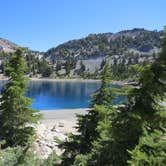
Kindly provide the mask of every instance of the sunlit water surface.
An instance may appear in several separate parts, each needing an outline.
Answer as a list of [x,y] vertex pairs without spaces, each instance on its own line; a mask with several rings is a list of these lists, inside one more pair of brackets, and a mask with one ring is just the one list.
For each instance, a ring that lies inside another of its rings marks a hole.
[[[52,110],[61,109],[82,108],[86,108],[90,106],[90,102],[92,95],[100,86],[100,82],[90,82],[86,81],[82,82],[83,81],[78,82],[68,81],[29,81],[28,86],[28,90],[26,94],[29,97],[33,99],[32,108],[40,110]],[[122,96],[117,96],[113,103],[114,104],[118,104],[124,101],[126,97]],[[0,90],[2,90],[5,85],[5,81],[0,81]]]

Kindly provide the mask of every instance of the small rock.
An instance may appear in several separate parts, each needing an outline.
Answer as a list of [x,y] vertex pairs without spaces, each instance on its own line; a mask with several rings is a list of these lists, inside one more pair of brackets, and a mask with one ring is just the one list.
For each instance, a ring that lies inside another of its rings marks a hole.
[[52,131],[56,131],[56,125],[54,125],[51,130]]
[[63,122],[59,122],[58,126],[60,127],[64,127],[64,123]]

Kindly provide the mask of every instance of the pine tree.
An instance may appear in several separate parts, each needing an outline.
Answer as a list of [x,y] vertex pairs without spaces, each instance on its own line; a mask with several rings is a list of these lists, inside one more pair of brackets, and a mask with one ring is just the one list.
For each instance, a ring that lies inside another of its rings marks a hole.
[[79,74],[82,76],[84,76],[84,71],[85,73],[86,68],[82,61],[81,60],[80,65]]
[[97,105],[111,105],[113,97],[111,91],[110,87],[111,81],[111,75],[110,68],[108,63],[106,63],[101,74],[101,86],[97,92],[95,93],[94,94],[92,100],[92,106]]
[[110,157],[107,162],[108,165],[117,166],[122,166],[127,165],[127,160],[130,165],[136,166],[145,165],[151,165],[149,166],[157,165],[157,160],[162,166],[165,162],[165,158],[164,160],[166,150],[164,144],[166,144],[165,136],[166,126],[166,110],[161,104],[165,98],[166,90],[165,80],[166,76],[166,38],[164,38],[163,50],[158,59],[151,65],[143,67],[140,76],[137,87],[136,87],[129,93],[128,97],[128,101],[124,107],[119,108],[115,115],[111,120],[111,128],[110,132],[111,138],[109,142],[108,147],[110,147],[109,155]]
[[100,70],[102,70],[106,63],[106,61],[107,60],[103,59],[100,66]]
[[65,72],[66,76],[70,76],[70,73],[72,68],[71,64],[71,60],[72,59],[68,58],[65,63],[65,68],[66,74]]
[[61,71],[62,65],[60,61],[59,61],[57,61],[56,66],[56,71],[57,73],[60,69]]
[[[75,135],[73,134],[69,137],[69,141],[68,141],[64,143],[59,147],[66,149],[62,156],[62,165],[72,165],[72,164],[81,162],[86,163],[85,159],[87,159],[86,155],[90,153],[93,146],[93,142],[99,137],[99,134],[96,129],[98,124],[98,123],[103,116],[99,116],[102,114],[100,114],[99,105],[103,105],[107,107],[109,107],[112,103],[112,98],[113,100],[112,94],[110,88],[110,78],[111,74],[110,73],[110,69],[108,63],[105,64],[102,74],[101,82],[101,86],[99,90],[97,91],[93,97],[92,101],[91,108],[86,115],[77,115],[78,120],[77,127],[78,125],[77,130],[79,134]],[[81,155],[80,157],[78,156]]]
[[[165,52],[164,52],[166,44],[166,38],[163,46],[163,50],[158,59],[154,63],[143,68],[140,74],[139,82],[139,86],[135,88],[129,93],[128,97],[128,101],[124,107],[119,107],[115,112],[114,108],[110,109],[107,107],[99,105],[97,109],[99,110],[100,117],[104,117],[99,119],[98,123],[97,128],[98,133],[100,133],[96,140],[92,144],[91,152],[85,155],[81,158],[84,162],[88,166],[118,166],[123,166],[128,164],[134,166],[142,166],[146,165],[150,166],[159,165],[164,166],[166,162],[166,114],[166,110],[161,104],[165,98],[166,86],[165,87],[166,69]],[[79,161],[77,157],[77,164]]]
[[[151,93],[148,98],[148,102],[149,104],[151,100],[151,107],[147,108],[145,113],[145,110],[144,112],[144,116],[140,117],[144,120],[142,125],[143,131],[139,139],[139,143],[138,144],[133,150],[129,151],[129,152],[131,156],[131,160],[127,162],[132,166],[137,165],[141,166],[146,165],[151,166],[156,165],[164,166],[166,162],[166,107],[162,104],[165,99],[166,95],[166,81],[165,83],[166,77],[166,28],[165,30],[164,37],[163,39],[162,50],[159,56],[156,60],[148,69],[149,75],[150,76],[145,78],[147,79],[147,83],[145,87],[149,86],[149,93]],[[143,74],[146,75],[146,73]],[[142,79],[143,80],[144,76]]]
[[24,52],[20,47],[11,57],[8,66],[6,70],[7,75],[9,79],[2,93],[0,110],[0,140],[5,140],[6,142],[5,146],[3,147],[10,146],[17,146],[19,145],[24,146],[30,139],[34,132],[33,128],[29,126],[32,123],[36,123],[40,116],[40,115],[36,113],[38,112],[30,108],[31,104],[31,99],[25,97],[26,88],[26,84],[27,80],[24,76],[24,74],[26,70],[24,58],[23,56]]
[[131,154],[131,159],[132,160],[128,161],[129,165],[134,166],[146,166],[144,165],[151,166],[165,166],[166,160],[166,134],[164,134],[159,130],[154,130],[153,132],[149,132],[145,129],[141,137],[140,137],[138,145],[131,151],[129,151],[130,156]]
[[98,112],[98,117],[100,117],[97,124],[96,130],[99,134],[97,138],[94,140],[93,141],[91,151],[89,154],[86,154],[86,159],[87,157],[86,164],[88,166],[109,166],[110,164],[110,159],[112,154],[110,152],[110,142],[112,142],[111,123],[111,118],[114,117],[115,112],[116,114],[116,110],[113,106],[97,105],[95,107],[96,112],[97,110]]

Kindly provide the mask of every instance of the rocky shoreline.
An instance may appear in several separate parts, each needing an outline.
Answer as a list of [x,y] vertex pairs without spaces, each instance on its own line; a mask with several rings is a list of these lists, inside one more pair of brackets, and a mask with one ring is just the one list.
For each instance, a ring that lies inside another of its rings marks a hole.
[[46,127],[44,124],[40,123],[36,125],[34,127],[36,131],[36,138],[34,144],[33,142],[34,149],[34,153],[38,156],[43,159],[47,159],[50,154],[54,151],[55,151],[57,155],[61,155],[62,151],[62,150],[58,148],[58,140],[62,141],[66,141],[64,140],[68,137],[57,129],[53,127],[53,128]]
[[[100,82],[100,80],[98,79],[91,79],[75,78],[70,79],[72,78],[42,78],[32,77],[34,78],[29,78],[30,81],[44,81],[59,82],[64,82],[62,81],[67,82],[67,81],[71,82]],[[123,86],[129,84],[129,81],[127,80],[122,81],[112,80],[112,84],[115,85]],[[2,75],[0,75],[0,80],[8,80],[8,78]]]
[[76,133],[76,128],[75,130],[76,122],[76,114],[86,114],[86,110],[90,109],[88,108],[83,109],[79,108],[81,109],[75,109],[55,110],[51,110],[43,111],[39,112],[43,115],[43,119],[42,120],[37,123],[39,124],[33,125],[33,126],[36,131],[36,135],[34,145],[35,152],[40,158],[45,159],[54,151],[55,151],[57,155],[61,155],[61,154],[63,151],[62,150],[58,148],[58,145],[59,141],[65,141],[67,138],[67,134],[73,132],[71,133]]

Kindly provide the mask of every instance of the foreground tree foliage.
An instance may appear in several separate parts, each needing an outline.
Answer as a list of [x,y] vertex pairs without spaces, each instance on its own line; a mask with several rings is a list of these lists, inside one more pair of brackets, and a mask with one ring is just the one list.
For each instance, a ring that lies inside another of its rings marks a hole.
[[108,138],[103,144],[96,144],[97,149],[94,153],[92,148],[92,154],[102,154],[102,157],[98,158],[98,156],[93,157],[90,165],[102,165],[123,166],[128,164],[134,166],[142,166],[146,165],[150,166],[159,165],[165,165],[166,146],[166,109],[162,105],[163,100],[165,99],[166,87],[165,83],[166,73],[166,54],[166,42],[164,37],[163,48],[162,52],[153,64],[142,68],[138,82],[138,86],[131,90],[128,96],[128,101],[125,105],[125,107],[118,108],[117,111],[112,114],[110,120],[110,125],[107,130],[109,134],[107,134]]
[[42,166],[43,162],[43,161],[36,156],[32,150],[28,150],[28,148],[24,148],[19,146],[15,147],[9,147],[5,149],[1,150],[0,151],[0,165],[3,166]]
[[[88,156],[93,146],[93,142],[99,137],[100,133],[96,130],[99,122],[106,117],[103,114],[102,109],[100,113],[100,107],[109,110],[112,103],[113,96],[110,87],[110,83],[111,79],[110,69],[108,64],[107,62],[103,69],[101,81],[102,81],[100,89],[94,94],[92,101],[91,108],[86,115],[77,115],[78,120],[77,129],[79,133],[79,134],[76,135],[72,134],[69,136],[69,141],[63,143],[60,147],[65,149],[65,151],[62,156],[62,165],[70,165],[74,164],[75,165],[79,165],[79,161],[85,165],[86,165],[87,161],[84,160],[89,158],[88,157]],[[108,117],[109,117],[107,113],[106,115]]]
[[15,147],[8,147],[4,149],[0,149],[0,166],[58,166],[60,161],[59,156],[58,158],[55,152],[51,153],[47,159],[42,159],[37,156],[38,155],[34,153],[34,149],[31,147],[28,146],[24,147],[19,146]]
[[24,74],[26,70],[25,64],[23,56],[24,56],[24,52],[25,51],[20,48],[11,56],[8,66],[6,70],[6,73],[9,78],[9,79],[2,93],[0,110],[0,140],[5,140],[6,142],[4,146],[3,144],[3,147],[12,146],[19,146],[17,145],[23,146],[27,144],[33,136],[34,132],[33,128],[28,124],[36,123],[39,119],[40,115],[35,113],[37,113],[37,111],[30,108],[31,104],[31,99],[25,97],[26,88],[26,84],[27,80],[24,76]]
[[156,130],[151,133],[149,133],[145,130],[143,134],[140,138],[139,140],[139,144],[133,149],[135,150],[129,151],[129,152],[131,156],[131,160],[127,162],[130,164],[128,165],[135,166],[135,165],[142,166],[146,165],[151,166],[165,166],[166,160],[166,135],[162,132],[158,130]]
[[57,155],[55,151],[53,151],[49,156],[47,159],[43,160],[42,164],[39,166],[59,166],[60,162],[60,157],[58,156]]
[[108,87],[109,83],[106,70],[106,65],[103,71],[102,84],[100,89],[94,96],[92,104],[92,108],[87,115],[82,116],[78,115],[78,135],[72,135],[69,137],[69,141],[65,142],[62,146],[65,150],[62,159],[62,165],[101,166],[123,166],[127,165],[138,166],[164,166],[166,162],[166,110],[162,103],[165,99],[166,89],[166,31],[163,41],[163,46],[162,51],[157,59],[150,65],[144,66],[139,74],[138,85],[129,92],[127,102],[124,106],[115,108],[111,106],[112,98],[110,95],[110,90]]
[[166,109],[162,105],[163,100],[165,99],[166,87],[165,83],[166,73],[166,36],[165,36],[163,44],[163,48],[162,52],[153,64],[147,66],[143,68],[139,79],[138,86],[131,90],[128,96],[128,101],[124,107],[118,109],[116,114],[111,118],[111,125],[109,129],[110,133],[109,143],[107,141],[109,151],[102,151],[104,155],[103,160],[106,155],[107,159],[105,166],[106,165],[116,165],[120,166],[127,165],[127,160],[129,165],[137,166],[144,165],[154,166],[155,165],[165,165],[166,146]]
[[151,100],[151,105],[144,112],[145,116],[141,117],[143,121],[142,126],[142,135],[140,136],[138,145],[133,149],[135,150],[129,151],[129,152],[131,156],[131,160],[127,162],[133,166],[136,164],[142,166],[147,165],[164,166],[166,162],[166,109],[162,102],[165,100],[166,90],[166,81],[165,83],[166,77],[166,28],[162,46],[162,50],[159,56],[156,60],[151,66],[146,68],[144,74],[146,76],[146,85],[148,88],[149,92],[149,96],[144,96],[144,100],[149,104]]

